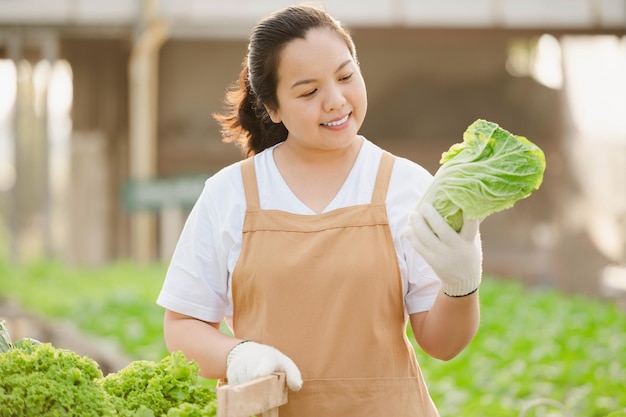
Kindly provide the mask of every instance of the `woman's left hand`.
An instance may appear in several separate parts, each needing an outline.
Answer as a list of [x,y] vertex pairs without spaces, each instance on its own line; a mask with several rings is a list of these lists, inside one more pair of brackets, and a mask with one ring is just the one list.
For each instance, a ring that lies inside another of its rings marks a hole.
[[447,296],[457,297],[467,295],[475,291],[480,285],[482,273],[482,248],[479,230],[480,220],[464,218],[464,225],[458,234],[444,219],[431,204],[423,204],[418,211],[414,211],[409,214],[408,226],[404,234],[414,248],[434,270],[441,280],[442,284],[442,290]]

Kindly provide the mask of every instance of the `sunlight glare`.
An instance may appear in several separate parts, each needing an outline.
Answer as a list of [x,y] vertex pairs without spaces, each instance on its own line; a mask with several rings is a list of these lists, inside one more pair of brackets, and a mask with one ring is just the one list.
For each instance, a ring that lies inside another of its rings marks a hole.
[[545,86],[552,89],[562,89],[563,83],[561,48],[558,40],[551,35],[545,34],[539,38],[536,46],[534,58],[532,62],[532,75],[535,80]]
[[563,41],[563,55],[568,81],[566,90],[569,98],[573,119],[579,129],[585,136],[605,140],[626,141],[626,119],[625,114],[626,102],[626,37],[621,40],[615,36],[606,35],[589,37],[566,37]]
[[3,93],[0,96],[0,121],[5,120],[11,112],[15,102],[17,90],[17,72],[16,67],[12,60],[0,59],[0,89]]

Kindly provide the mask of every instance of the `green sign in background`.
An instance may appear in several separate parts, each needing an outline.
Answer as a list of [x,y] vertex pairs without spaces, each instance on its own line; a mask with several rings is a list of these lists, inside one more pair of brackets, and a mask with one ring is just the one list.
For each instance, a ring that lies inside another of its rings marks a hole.
[[208,175],[198,175],[196,176],[182,176],[141,181],[137,180],[128,181],[122,188],[122,197],[125,208],[130,211],[148,210],[153,211],[158,211],[166,207],[178,207],[191,208],[200,195]]

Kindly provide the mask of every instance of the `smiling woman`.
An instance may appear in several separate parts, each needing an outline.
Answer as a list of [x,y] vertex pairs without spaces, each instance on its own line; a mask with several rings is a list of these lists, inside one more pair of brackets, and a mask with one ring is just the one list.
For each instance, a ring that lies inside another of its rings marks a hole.
[[[268,112],[274,124],[283,122],[289,133],[283,146],[278,147],[275,155],[278,159],[284,149],[289,148],[291,152],[290,161],[297,155],[309,158],[309,150],[329,151],[353,146],[361,147],[356,135],[363,122],[367,109],[366,88],[357,63],[341,38],[328,29],[314,29],[309,32],[304,39],[297,39],[286,45],[281,54],[281,60],[278,67],[277,104],[276,108],[268,107]],[[323,151],[320,156],[326,160],[326,155]]]
[[[181,235],[157,302],[166,309],[164,327],[167,348],[182,351],[200,364],[201,375],[237,385],[281,370],[291,391],[288,403],[280,407],[280,417],[391,415],[438,417],[405,331],[409,320],[419,347],[432,357],[448,360],[462,351],[477,331],[479,311],[477,290],[480,283],[482,255],[478,220],[467,219],[460,234],[451,228],[435,210],[415,216],[432,225],[413,233],[420,239],[436,242],[425,258],[403,234],[408,218],[433,177],[426,170],[410,160],[395,157],[358,133],[367,113],[367,93],[352,39],[342,25],[320,8],[305,5],[287,7],[264,18],[253,28],[238,84],[227,94],[225,112],[215,116],[223,128],[224,140],[240,146],[246,159],[222,169],[207,181]],[[224,320],[232,325],[232,332],[222,333],[219,326]]]

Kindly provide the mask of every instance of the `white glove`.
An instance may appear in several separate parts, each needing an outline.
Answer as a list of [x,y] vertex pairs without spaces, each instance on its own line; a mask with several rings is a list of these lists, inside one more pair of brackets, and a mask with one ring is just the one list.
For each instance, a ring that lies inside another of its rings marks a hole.
[[229,384],[236,385],[248,382],[258,378],[270,375],[274,372],[279,371],[285,372],[287,385],[291,389],[296,391],[300,389],[303,383],[300,371],[293,361],[288,357],[276,349],[270,346],[250,341],[244,341],[235,346],[230,352],[227,358],[227,378]]
[[480,220],[464,218],[462,230],[458,234],[436,210],[431,204],[423,204],[418,211],[412,211],[409,215],[408,225],[404,233],[405,236],[416,250],[432,268],[439,277],[442,283],[441,288],[446,295],[456,297],[467,295],[477,290],[481,282],[482,270],[482,249],[479,231]]

